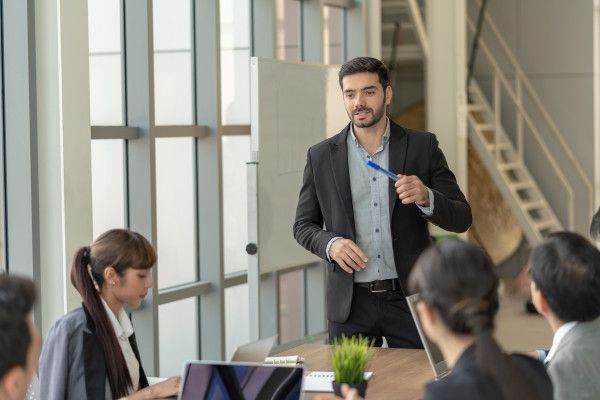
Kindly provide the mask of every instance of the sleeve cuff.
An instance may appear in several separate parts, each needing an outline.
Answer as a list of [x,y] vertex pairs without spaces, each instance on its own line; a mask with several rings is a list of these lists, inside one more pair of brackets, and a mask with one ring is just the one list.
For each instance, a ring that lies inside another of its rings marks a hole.
[[424,207],[417,204],[417,206],[423,214],[427,216],[431,216],[433,215],[434,207],[434,195],[431,189],[427,188],[428,192],[429,201],[429,205],[428,207]]
[[326,252],[327,260],[330,262],[332,262],[330,255],[330,249],[333,243],[337,240],[343,238],[341,237],[333,237],[328,243],[326,247]]

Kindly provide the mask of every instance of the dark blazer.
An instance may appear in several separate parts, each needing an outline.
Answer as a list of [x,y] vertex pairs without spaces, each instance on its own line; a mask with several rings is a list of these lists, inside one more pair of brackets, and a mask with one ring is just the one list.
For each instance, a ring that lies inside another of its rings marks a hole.
[[[452,400],[456,399],[467,400],[504,400],[499,387],[486,372],[483,372],[476,362],[475,346],[471,346],[460,356],[451,372],[441,379],[428,384],[425,389],[424,400]],[[510,354],[511,360],[522,376],[526,379],[533,391],[534,399],[552,400],[552,383],[542,363],[531,357],[520,354]],[[502,384],[510,385],[508,381]]]
[[[409,175],[417,175],[434,194],[434,207],[433,216],[425,217],[415,204],[403,205],[399,200],[393,182],[389,182],[389,208],[395,265],[402,289],[407,294],[406,281],[414,263],[420,254],[431,242],[427,224],[428,220],[446,230],[456,232],[465,232],[471,224],[471,212],[470,207],[456,182],[455,177],[448,167],[435,135],[401,127],[390,120],[389,159],[389,171]],[[326,246],[333,237],[340,236],[355,241],[355,226],[349,173],[347,140],[350,124],[342,132],[309,148],[293,231],[295,238],[303,247],[327,261]],[[353,291],[353,275],[347,273],[331,262],[328,266],[327,299],[327,317],[330,321],[344,323],[349,315]]]
[[[105,400],[106,393],[110,393],[106,371],[105,357],[97,336],[95,325],[86,307],[83,305],[64,316],[55,322],[48,333],[44,343],[40,357],[39,369],[40,389],[41,398],[45,400],[81,399],[94,400]],[[148,387],[148,382],[142,366],[134,333],[129,339],[133,351],[140,365],[140,388]]]

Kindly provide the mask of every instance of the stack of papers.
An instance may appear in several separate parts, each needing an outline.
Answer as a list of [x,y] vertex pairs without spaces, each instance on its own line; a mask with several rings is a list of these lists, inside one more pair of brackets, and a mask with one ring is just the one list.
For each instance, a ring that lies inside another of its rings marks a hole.
[[[333,392],[333,388],[332,383],[335,379],[335,374],[331,371],[313,371],[305,377],[303,386],[303,390],[307,392]],[[364,379],[367,380],[373,375],[373,372],[364,372]]]
[[289,356],[269,357],[265,358],[264,363],[265,364],[284,365],[291,366],[295,366],[304,362],[304,358],[301,357],[297,355],[293,355],[295,356]]

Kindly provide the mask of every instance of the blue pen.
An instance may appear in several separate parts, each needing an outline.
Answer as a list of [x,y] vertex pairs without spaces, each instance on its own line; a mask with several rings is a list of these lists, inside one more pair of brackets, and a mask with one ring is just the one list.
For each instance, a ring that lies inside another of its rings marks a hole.
[[373,168],[374,169],[379,171],[383,173],[388,176],[388,177],[394,181],[398,181],[399,177],[396,175],[377,164],[370,160],[367,160],[367,165]]

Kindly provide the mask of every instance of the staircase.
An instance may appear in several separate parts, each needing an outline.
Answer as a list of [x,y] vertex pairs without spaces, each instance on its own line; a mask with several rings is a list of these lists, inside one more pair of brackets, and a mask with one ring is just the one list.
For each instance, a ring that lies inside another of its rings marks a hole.
[[[575,195],[572,183],[567,178],[557,162],[557,157],[568,161],[577,173],[577,178],[586,187],[591,217],[593,201],[593,186],[568,144],[552,119],[514,56],[491,19],[484,13],[484,26],[490,30],[502,50],[504,59],[510,61],[514,74],[510,81],[499,66],[495,56],[480,37],[477,44],[492,69],[493,85],[491,100],[486,97],[475,80],[471,79],[468,89],[470,102],[467,106],[468,134],[469,139],[520,225],[530,245],[534,246],[550,233],[568,228],[573,231],[575,216]],[[416,0],[382,0],[382,52],[388,64],[399,65],[408,61],[417,62],[426,62],[429,49],[428,40],[424,27],[421,7]],[[527,167],[524,157],[524,134],[531,135],[541,153],[548,162],[548,171],[564,191],[568,204],[568,215],[563,225],[540,189]],[[508,101],[516,116],[516,133],[508,135],[501,123],[502,119],[501,98]],[[550,136],[562,146],[561,154],[552,154],[545,142]],[[476,29],[475,24],[467,16],[467,27],[473,33]],[[531,116],[532,111],[541,116],[542,121],[536,120],[541,126],[536,125]],[[403,33],[407,39],[402,41],[394,40],[394,34]],[[394,43],[398,46],[395,52],[391,47]],[[418,44],[420,51],[413,50]],[[399,21],[400,28],[393,21]],[[421,59],[416,59],[418,53]]]
[[549,233],[563,229],[561,224],[539,188],[535,182],[503,128],[496,120],[496,116],[477,84],[473,80],[469,88],[472,102],[468,106],[469,139],[483,162],[490,175],[517,219],[528,241],[532,245],[541,241]]
[[425,30],[422,17],[422,8],[420,4],[417,0],[381,0],[382,16],[382,53],[387,65],[392,68],[396,65],[417,64],[421,64],[428,52],[428,44],[422,41],[425,36]]

